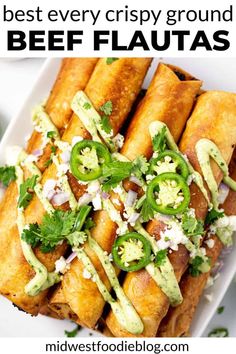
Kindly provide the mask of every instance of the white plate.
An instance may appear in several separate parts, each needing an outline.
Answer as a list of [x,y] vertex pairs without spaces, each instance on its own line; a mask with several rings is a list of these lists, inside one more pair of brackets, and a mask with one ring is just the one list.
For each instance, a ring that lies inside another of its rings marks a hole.
[[[19,112],[11,122],[0,144],[0,166],[5,162],[5,153],[6,147],[17,144],[21,145],[25,144],[24,138],[32,131],[31,118],[31,111],[34,105],[45,99],[48,95],[56,76],[60,63],[60,59],[50,59],[46,61],[32,90]],[[41,316],[36,318],[19,311],[7,300],[0,296],[0,336],[16,337],[57,337],[64,336],[64,329],[68,330],[73,329],[75,325],[68,321],[61,321]],[[235,91],[236,72],[236,63],[235,59],[204,59],[200,58],[188,59],[184,58],[172,59],[169,58],[163,61],[178,65],[203,80],[205,89],[217,89],[231,91]],[[194,337],[201,336],[208,323],[215,312],[227,289],[236,271],[236,246],[225,261],[225,265],[220,277],[210,291],[214,294],[212,303],[202,298],[192,325],[191,332]],[[156,67],[158,60],[156,59],[151,68],[145,81],[146,87]],[[78,334],[81,336],[89,336],[92,331],[83,330]]]

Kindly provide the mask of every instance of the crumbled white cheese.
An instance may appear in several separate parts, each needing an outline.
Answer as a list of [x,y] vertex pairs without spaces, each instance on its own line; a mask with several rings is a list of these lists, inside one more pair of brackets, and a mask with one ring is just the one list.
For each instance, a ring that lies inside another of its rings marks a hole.
[[126,220],[127,219],[129,218],[129,215],[125,212],[124,211],[123,216]]
[[146,175],[146,180],[149,181],[150,181],[155,178],[155,175]]
[[98,192],[92,200],[92,203],[94,207],[95,212],[97,210],[101,210],[102,208],[102,203],[101,196]]
[[193,217],[195,217],[195,209],[193,208],[189,208],[188,212],[187,210],[187,215]]
[[[230,215],[232,216],[224,216],[224,217],[217,220],[216,225],[218,227],[225,227],[223,226],[220,226],[225,223],[226,224],[225,226],[228,227],[229,227],[233,230],[231,231],[236,231],[236,216],[234,215]],[[227,219],[223,221],[222,220],[222,219]]]
[[113,143],[114,143],[117,149],[121,149],[124,143],[124,136],[118,133],[113,139]]
[[60,257],[60,259],[55,262],[55,272],[58,273],[65,274],[66,271],[70,268],[70,264],[67,264],[65,259],[62,255],[62,257]]
[[166,229],[160,233],[160,240],[157,241],[157,244],[160,249],[170,248],[175,251],[178,250],[178,245],[181,244],[185,244],[188,240],[189,239],[185,236],[181,227],[178,223],[174,222],[173,222],[169,225],[168,225]]
[[116,232],[118,235],[122,235],[126,233],[128,230],[128,224],[127,222],[123,222],[122,225],[120,225]]
[[212,293],[210,294],[205,294],[204,297],[208,300],[206,301],[212,302],[213,298],[213,294]]
[[153,158],[157,158],[159,155],[160,154],[156,151],[155,150],[152,156]]
[[154,216],[155,219],[164,223],[168,224],[173,218],[173,216],[169,215],[159,214],[161,213],[156,213]]
[[86,279],[91,279],[92,278],[92,274],[85,268],[84,267],[83,274],[83,278]]
[[95,181],[97,180],[93,181],[88,184],[87,191],[88,193],[94,195],[99,191],[100,191],[100,185],[99,181]]
[[190,183],[192,183],[194,179],[194,175],[192,174],[190,174],[187,179],[187,184],[190,185],[192,184]]
[[205,243],[208,247],[209,248],[213,248],[215,244],[215,243],[214,239],[207,239],[205,242]]
[[215,234],[217,230],[216,226],[213,224],[211,224],[208,231],[208,237],[210,237],[210,236]]
[[28,155],[22,164],[24,165],[33,163],[38,161],[38,157],[35,155],[29,154],[31,155]]
[[81,136],[74,136],[72,140],[72,147],[77,143],[85,139]]
[[111,209],[110,211],[109,209],[109,215],[112,221],[115,222],[119,222],[121,219],[120,213],[115,209]]
[[211,287],[214,283],[214,280],[212,276],[209,276],[207,280],[207,282],[205,286],[205,289],[207,289]]
[[70,167],[68,163],[61,163],[63,164],[59,164],[57,167],[57,177],[59,177],[59,178],[64,175],[66,174],[69,169],[69,167]]
[[119,195],[123,193],[123,190],[121,186],[119,185],[117,185],[114,189],[113,187],[113,191],[118,194],[119,194]]
[[206,249],[204,247],[200,247],[200,250],[203,256],[207,255],[206,254]]
[[69,163],[71,154],[71,151],[67,150],[63,151],[60,155],[61,159],[63,163]]

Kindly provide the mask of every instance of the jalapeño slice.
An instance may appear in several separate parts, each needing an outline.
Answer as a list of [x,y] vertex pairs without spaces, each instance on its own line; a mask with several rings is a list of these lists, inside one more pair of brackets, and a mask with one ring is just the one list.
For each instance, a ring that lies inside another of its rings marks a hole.
[[188,186],[184,178],[176,173],[172,173],[163,173],[154,178],[150,183],[147,188],[147,199],[152,208],[156,211],[163,214],[171,215],[175,215],[184,212],[188,206],[190,201],[190,191]]
[[151,254],[151,246],[148,240],[144,236],[136,232],[132,232],[118,237],[115,242],[112,249],[112,253],[113,259],[116,265],[121,269],[127,272],[137,271],[143,268],[150,263],[151,259],[150,260]]
[[101,143],[95,141],[87,140],[83,140],[74,145],[71,154],[70,165],[72,173],[78,180],[85,181],[90,181],[98,179],[102,174],[102,165],[111,161],[111,156],[109,151],[106,146]]

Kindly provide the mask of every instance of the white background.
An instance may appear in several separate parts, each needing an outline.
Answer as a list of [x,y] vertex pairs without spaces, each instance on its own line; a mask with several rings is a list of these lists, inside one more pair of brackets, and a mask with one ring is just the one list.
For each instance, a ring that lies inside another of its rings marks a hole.
[[[26,59],[18,61],[0,61],[0,136],[4,131],[8,123],[15,114],[24,101],[30,90],[32,85],[36,78],[39,70],[43,63],[44,59]],[[74,324],[68,322],[49,319],[43,319],[43,327],[42,321],[20,312],[10,304],[7,300],[0,298],[0,336],[50,336],[64,336],[64,330],[74,328]],[[232,72],[235,79],[236,65],[236,60],[217,59],[214,63],[214,70],[212,70],[212,61],[208,59],[188,59],[167,59],[168,62],[178,64],[204,80],[205,82],[204,88],[211,89],[222,89],[236,91],[236,80],[231,78]],[[216,314],[205,332],[205,336],[214,327],[224,326],[228,328],[231,336],[236,337],[236,312],[235,312],[236,286],[235,281],[231,286],[222,302],[225,309],[224,313],[220,315]],[[27,317],[27,329],[24,325]]]

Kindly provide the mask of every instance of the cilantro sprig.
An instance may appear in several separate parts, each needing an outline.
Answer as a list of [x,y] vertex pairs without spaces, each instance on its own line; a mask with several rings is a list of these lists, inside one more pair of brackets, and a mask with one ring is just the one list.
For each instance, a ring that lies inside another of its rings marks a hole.
[[71,338],[76,337],[78,333],[81,328],[80,324],[79,326],[78,324],[73,330],[69,331],[65,330],[64,332],[66,336],[66,337]]
[[146,198],[145,198],[142,204],[141,211],[140,210],[140,215],[143,221],[143,222],[147,222],[152,219],[153,219],[154,215],[154,212],[151,206],[148,202]]
[[53,157],[56,153],[57,148],[55,147],[57,146],[53,145],[49,148],[51,149],[51,153],[49,159],[45,162],[44,167],[48,167],[52,164],[53,160]]
[[51,139],[54,139],[55,138],[57,134],[56,131],[48,131],[47,133],[47,137]]
[[161,130],[161,132],[153,137],[152,142],[153,146],[153,150],[159,152],[157,153],[163,152],[166,148],[166,136],[165,138],[166,132],[166,127],[163,127]]
[[168,253],[167,249],[163,249],[163,250],[158,251],[155,258],[155,266],[159,267],[163,265],[164,265],[165,262],[167,257],[167,251]]
[[201,235],[204,233],[204,226],[202,221],[198,220],[193,216],[192,216],[187,213],[185,213],[182,218],[182,227],[185,234],[189,237]]
[[118,60],[120,58],[113,57],[109,58],[109,56],[106,60],[106,64],[109,65],[110,65],[114,62]]
[[224,311],[224,306],[220,306],[217,310],[218,315],[219,314],[222,314]]
[[189,273],[190,273],[192,277],[196,277],[203,273],[205,273],[207,268],[206,266],[208,262],[208,267],[210,264],[210,259],[209,257],[205,257],[197,256],[190,261]]
[[103,190],[107,192],[108,191],[117,186],[120,182],[134,174],[137,178],[142,179],[142,175],[146,173],[148,169],[149,165],[147,162],[146,158],[142,156],[137,157],[133,162],[125,161],[118,161],[114,160],[111,162],[103,166],[103,178],[105,179],[103,185]]
[[113,105],[111,100],[110,100],[106,102],[98,109],[106,115],[108,116],[112,114]]
[[132,163],[130,162],[117,161],[113,161],[103,166],[103,176],[105,179],[105,181],[103,185],[103,190],[106,192],[117,186],[121,181],[130,176],[132,169]]
[[211,209],[208,213],[205,220],[205,225],[210,225],[220,218],[222,218],[224,216],[224,212],[218,211],[214,209]]
[[33,247],[40,246],[41,252],[46,253],[51,251],[62,241],[67,239],[68,243],[74,246],[78,246],[86,241],[86,234],[81,230],[85,223],[87,217],[92,207],[87,206],[83,206],[79,212],[72,211],[68,211],[56,210],[51,214],[45,214],[40,225],[36,223],[34,224],[30,224],[29,227],[24,229],[22,235],[21,234],[22,239]]
[[0,167],[0,182],[6,187],[13,181],[17,180],[16,179],[15,167],[13,166],[6,166],[4,167]]
[[35,185],[36,185],[38,176],[36,175],[26,179],[20,186],[20,189],[18,203],[18,207],[23,208],[25,209],[33,198],[33,193]]
[[208,335],[208,337],[227,337],[229,336],[229,332],[227,328],[219,327],[221,328],[216,328],[211,331]]
[[108,134],[111,132],[112,128],[108,117],[106,116],[102,116],[101,121],[101,125],[103,130]]
[[149,168],[149,163],[147,161],[146,157],[142,156],[138,156],[133,162],[132,173],[139,179],[141,179],[143,174],[146,174]]
[[104,114],[101,117],[101,126],[104,131],[108,134],[111,133],[112,129],[112,127],[109,120],[109,116],[112,114],[113,106],[112,101],[110,100],[106,102],[98,109]]

